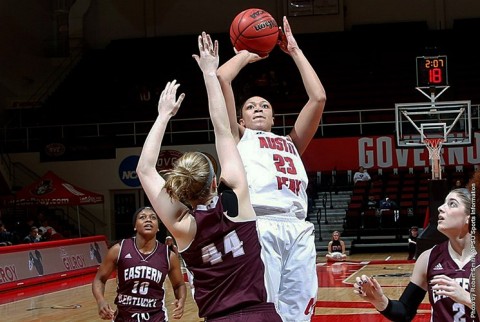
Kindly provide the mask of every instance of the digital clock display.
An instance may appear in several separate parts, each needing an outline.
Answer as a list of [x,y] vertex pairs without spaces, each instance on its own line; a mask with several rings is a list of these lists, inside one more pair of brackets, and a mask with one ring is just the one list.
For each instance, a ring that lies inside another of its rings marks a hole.
[[448,86],[447,60],[447,56],[419,56],[416,58],[417,64],[417,87],[423,87]]

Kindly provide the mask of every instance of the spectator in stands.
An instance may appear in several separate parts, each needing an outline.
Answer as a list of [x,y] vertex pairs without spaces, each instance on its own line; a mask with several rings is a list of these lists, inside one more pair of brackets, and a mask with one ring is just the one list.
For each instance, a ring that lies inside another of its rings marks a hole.
[[378,199],[377,201],[373,195],[369,195],[367,201],[366,208],[369,209],[377,209],[379,206]]
[[459,179],[458,178],[455,182],[455,185],[453,189],[459,188],[463,188],[465,186],[461,183],[463,182]]
[[37,227],[36,226],[32,226],[28,235],[24,237],[23,242],[26,243],[34,243],[42,241],[42,238]]
[[39,229],[43,235],[44,234],[48,231],[48,230],[52,228],[49,224],[48,221],[49,220],[45,217],[44,216],[41,222],[40,221],[41,225],[39,228]]
[[380,227],[388,227],[392,225],[396,225],[399,218],[399,212],[397,203],[393,200],[386,194],[385,198],[381,199],[378,204],[378,209],[377,214],[379,217],[379,221]]
[[64,236],[58,232],[52,227],[49,227],[43,235],[43,240],[47,241],[51,241],[60,240],[64,239]]
[[0,246],[8,246],[13,244],[14,242],[14,236],[11,232],[7,231],[7,230],[3,222],[0,222]]
[[[65,238],[62,233],[61,233],[56,229],[50,225],[48,219],[44,218],[42,222],[42,224],[39,228],[39,231],[42,236],[44,240],[48,240],[50,241],[63,239]],[[58,225],[53,225],[57,228],[58,228]]]
[[395,201],[388,197],[390,196],[386,195],[385,198],[384,198],[380,200],[378,205],[380,212],[383,210],[394,210],[398,208],[398,206]]
[[332,234],[332,239],[328,244],[328,251],[326,255],[327,261],[345,261],[347,257],[346,252],[346,247],[344,242],[340,237],[340,232],[335,230]]
[[[167,246],[157,241],[156,236],[160,220],[154,210],[149,207],[142,207],[135,212],[133,218],[133,224],[135,232],[135,236],[124,240],[112,246],[101,264],[92,284],[92,291],[98,306],[98,313],[101,318],[118,321],[168,321],[166,309],[164,283],[167,275],[173,287],[175,298],[173,312],[173,318],[178,319],[182,318],[186,296],[186,288],[181,270],[179,258],[175,252],[169,250]],[[116,313],[104,297],[106,283],[116,269],[117,271],[118,287],[115,302],[117,309]],[[149,318],[139,318],[145,316]]]
[[360,166],[356,172],[354,174],[353,178],[354,184],[358,182],[359,181],[370,181],[371,179],[371,178],[366,169],[362,166]]
[[42,238],[42,240],[44,240],[46,236],[47,229],[44,227],[42,226],[38,228],[39,232],[39,234]]
[[472,250],[472,240],[469,228],[472,198],[470,192],[464,188],[452,190],[447,196],[444,203],[438,209],[438,223],[437,230],[447,236],[447,240],[436,245],[420,254],[415,263],[409,283],[398,300],[391,300],[384,294],[381,286],[375,278],[365,275],[357,276],[354,285],[354,292],[370,303],[384,316],[393,321],[411,321],[415,316],[419,306],[428,291],[431,308],[431,321],[451,321],[455,320],[470,321],[479,321],[478,317],[471,318],[472,301],[470,295],[470,285],[469,280],[472,269],[473,256],[476,256],[475,260],[478,264],[478,257]]
[[412,226],[409,231],[408,242],[408,255],[407,260],[414,260],[415,258],[417,241],[418,233],[418,227],[416,226]]

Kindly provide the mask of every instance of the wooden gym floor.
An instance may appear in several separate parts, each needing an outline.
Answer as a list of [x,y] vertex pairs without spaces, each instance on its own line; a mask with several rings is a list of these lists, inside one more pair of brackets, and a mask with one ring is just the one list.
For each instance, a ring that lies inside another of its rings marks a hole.
[[[407,284],[414,263],[406,261],[407,253],[373,253],[371,254],[355,254],[348,257],[347,262],[337,263],[326,263],[322,255],[318,257],[318,284],[319,288],[315,313],[312,322],[336,321],[371,322],[388,321],[372,308],[370,304],[361,300],[353,291],[352,285],[355,281],[355,277],[361,274],[374,275],[382,285],[387,296],[397,299]],[[94,276],[87,276],[72,280],[40,285],[26,289],[18,289],[0,293],[0,321],[19,322],[78,322],[103,321],[98,317],[96,303],[91,292],[91,281]],[[183,318],[179,320],[170,319],[170,321],[177,321],[198,322],[203,320],[198,317],[197,310],[190,293],[187,291],[187,300]],[[414,321],[429,321],[430,317],[429,312],[430,308],[427,297],[422,304]],[[111,279],[107,282],[106,295],[112,306],[115,295],[115,279]],[[170,310],[173,297],[171,286],[167,279],[166,285],[167,295],[166,304]]]

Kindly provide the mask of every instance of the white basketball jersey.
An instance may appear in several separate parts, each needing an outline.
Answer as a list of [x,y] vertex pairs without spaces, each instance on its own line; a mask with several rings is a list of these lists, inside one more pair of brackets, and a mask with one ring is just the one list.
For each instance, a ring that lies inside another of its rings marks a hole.
[[295,146],[287,137],[279,136],[273,133],[246,129],[238,145],[239,149],[246,171],[252,205],[258,215],[285,213],[294,213],[299,219],[305,219],[307,212],[307,192],[308,178],[301,158]]

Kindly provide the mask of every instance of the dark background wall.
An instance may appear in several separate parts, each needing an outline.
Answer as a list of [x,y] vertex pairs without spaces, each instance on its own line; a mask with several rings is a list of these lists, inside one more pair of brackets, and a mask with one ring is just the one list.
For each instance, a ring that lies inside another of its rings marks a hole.
[[[95,49],[106,47],[112,40],[179,35],[194,35],[204,30],[210,33],[226,33],[232,19],[239,11],[252,7],[259,7],[271,12],[278,21],[284,15],[289,15],[292,27],[296,35],[300,34],[347,31],[362,25],[424,21],[430,30],[440,30],[452,28],[458,19],[480,18],[480,2],[465,0],[391,0],[387,1],[373,0],[319,0],[311,1],[317,13],[320,5],[334,6],[338,5],[338,12],[331,14],[308,15],[308,7],[305,15],[297,15],[288,4],[292,3],[303,6],[310,1],[264,0],[228,0],[179,0],[173,1],[151,0],[4,0],[0,2],[0,41],[2,45],[0,49],[0,118],[5,121],[3,110],[13,106],[28,105],[28,101],[49,78],[54,70],[64,63],[64,58],[70,56],[72,47],[84,46]],[[166,46],[165,54],[173,53],[174,49]],[[331,48],[324,48],[327,52]]]

